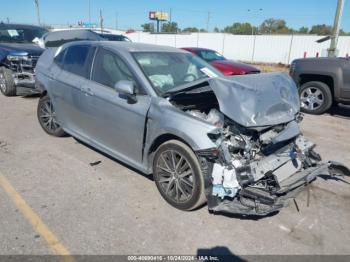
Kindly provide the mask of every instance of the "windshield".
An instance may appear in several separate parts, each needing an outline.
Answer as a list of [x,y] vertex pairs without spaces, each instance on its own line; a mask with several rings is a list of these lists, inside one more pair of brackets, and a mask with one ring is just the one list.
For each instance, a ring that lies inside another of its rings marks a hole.
[[199,56],[203,59],[208,62],[219,60],[227,60],[222,55],[215,51],[209,50],[203,50],[199,51]]
[[170,52],[135,52],[133,55],[145,74],[156,89],[163,94],[174,88],[193,82],[210,77],[215,77],[223,75],[204,61],[190,53]]
[[26,29],[18,28],[9,28],[5,29],[0,29],[0,42],[21,43],[32,43],[33,39],[36,37],[41,38],[43,34],[44,34],[48,31],[47,30],[39,28],[24,28]]

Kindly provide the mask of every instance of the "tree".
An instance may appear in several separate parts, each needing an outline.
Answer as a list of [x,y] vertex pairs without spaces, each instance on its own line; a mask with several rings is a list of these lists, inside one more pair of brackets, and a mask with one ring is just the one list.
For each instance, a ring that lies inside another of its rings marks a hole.
[[203,28],[198,31],[202,32],[207,32],[207,30]]
[[143,32],[151,32],[153,33],[155,31],[154,26],[154,24],[152,23],[146,23],[140,26],[143,28]]
[[215,27],[214,30],[215,33],[219,33],[220,31],[218,27]]
[[304,27],[299,28],[298,33],[303,34],[308,34],[309,30],[309,28],[302,26]]
[[342,28],[339,33],[340,36],[350,36],[350,32],[345,32]]
[[312,27],[309,33],[311,34],[324,35],[331,35],[332,33],[332,26],[324,24],[318,24],[320,25],[316,25],[312,26]]
[[178,24],[175,22],[169,22],[162,24],[162,30],[160,31],[164,32],[171,33],[176,33],[178,30]]
[[188,27],[186,28],[185,28],[181,31],[186,32],[199,32],[199,29],[195,27]]
[[286,22],[286,21],[282,19],[278,19],[270,18],[263,21],[263,22],[260,27],[260,32],[263,34],[289,34],[293,32],[293,30],[287,27]]
[[230,26],[228,26],[224,28],[224,32],[233,34],[244,35],[252,34],[252,33],[256,32],[256,28],[254,27],[249,23],[241,23],[235,22],[237,23],[234,23]]

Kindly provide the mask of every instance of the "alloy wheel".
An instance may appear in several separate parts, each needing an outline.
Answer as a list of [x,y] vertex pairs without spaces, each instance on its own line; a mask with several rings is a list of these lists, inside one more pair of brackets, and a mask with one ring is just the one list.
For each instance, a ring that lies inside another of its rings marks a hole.
[[325,100],[325,97],[323,93],[319,88],[315,87],[309,87],[307,88],[301,92],[300,98],[301,100],[301,107],[308,110],[316,110],[322,106]]
[[40,112],[39,116],[42,123],[44,127],[45,128],[50,132],[54,132],[60,128],[59,124],[57,122],[56,118],[56,114],[53,107],[51,100],[47,100],[43,102],[40,107]]
[[175,203],[181,203],[185,202],[191,198],[193,194],[194,190],[194,180],[193,170],[185,156],[179,152],[174,150],[168,150],[163,152],[162,152],[156,164],[156,170],[158,177],[158,182],[163,193],[172,199]]
[[7,92],[6,91],[6,80],[4,75],[3,72],[0,72],[0,88],[3,93]]

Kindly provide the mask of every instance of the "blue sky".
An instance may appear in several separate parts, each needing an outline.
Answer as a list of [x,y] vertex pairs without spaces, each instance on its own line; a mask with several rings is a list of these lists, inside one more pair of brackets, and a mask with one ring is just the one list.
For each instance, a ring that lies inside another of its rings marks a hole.
[[[234,22],[249,22],[255,25],[261,24],[264,19],[272,17],[286,19],[288,27],[299,28],[302,26],[310,26],[314,24],[332,24],[334,17],[337,0],[228,0],[175,0],[91,0],[91,15],[94,22],[98,22],[99,10],[102,9],[105,23],[105,26],[114,28],[116,23],[116,13],[118,13],[118,24],[120,28],[126,29],[130,28],[139,29],[140,25],[148,21],[148,11],[155,10],[169,11],[172,8],[172,20],[177,22],[181,28],[191,26],[195,26],[199,28],[206,28],[206,22],[209,11],[211,14],[209,29],[211,30],[215,27],[221,28]],[[77,23],[78,20],[88,21],[88,0],[40,0],[41,9],[41,14],[42,22],[49,24],[58,24]],[[13,22],[26,23],[36,23],[36,16],[34,4],[34,0],[0,0],[1,4],[0,13],[0,21],[6,21],[7,17]],[[346,31],[350,31],[350,0],[345,0],[345,7],[341,27]],[[263,11],[258,11],[261,7]],[[248,9],[253,10],[248,13]]]

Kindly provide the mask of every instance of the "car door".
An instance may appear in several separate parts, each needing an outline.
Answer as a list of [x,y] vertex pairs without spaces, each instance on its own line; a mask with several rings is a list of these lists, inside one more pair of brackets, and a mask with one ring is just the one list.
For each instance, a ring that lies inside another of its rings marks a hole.
[[[132,72],[122,58],[112,51],[103,48],[99,48],[96,53],[94,60],[91,77],[91,81],[86,80],[82,87],[85,91],[85,95],[82,98],[82,115],[83,127],[86,133],[93,142],[116,157],[131,164],[136,164],[141,166],[142,160],[142,152],[146,118],[151,101],[151,97],[145,94],[141,88]],[[130,100],[127,95],[117,92],[114,88],[114,84],[121,80],[128,80],[134,82],[136,89],[135,99]]]
[[81,104],[81,98],[84,94],[81,89],[82,84],[86,78],[89,78],[91,69],[91,62],[96,48],[86,44],[80,45],[72,45],[67,48],[62,65],[62,70],[56,78],[55,86],[52,90],[53,103],[57,113],[57,118],[62,127],[64,128],[69,132],[77,135],[86,136],[83,127],[82,129]]

